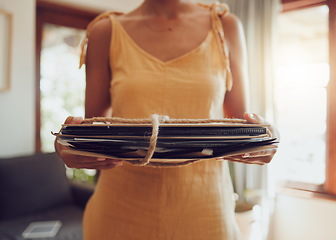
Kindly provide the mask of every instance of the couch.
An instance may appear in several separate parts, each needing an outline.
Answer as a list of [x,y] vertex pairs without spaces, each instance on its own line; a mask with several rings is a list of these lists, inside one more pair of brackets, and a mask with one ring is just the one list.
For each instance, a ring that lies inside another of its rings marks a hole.
[[49,221],[60,220],[62,224],[57,234],[54,238],[45,238],[49,240],[55,239],[60,240],[80,240],[83,238],[82,229],[82,218],[84,206],[94,190],[94,186],[71,182],[66,176],[65,167],[63,162],[56,153],[41,153],[27,156],[8,158],[0,158],[0,240],[23,240],[22,233],[31,222]]

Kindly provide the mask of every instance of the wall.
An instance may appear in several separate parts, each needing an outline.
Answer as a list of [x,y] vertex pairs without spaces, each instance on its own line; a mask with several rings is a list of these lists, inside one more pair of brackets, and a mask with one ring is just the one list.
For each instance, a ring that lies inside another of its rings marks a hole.
[[0,94],[0,157],[26,154],[34,152],[35,116],[35,64],[35,9],[35,0],[0,0],[0,9],[13,13],[13,31],[11,69],[11,87],[9,91]]
[[[75,5],[73,6],[87,7],[104,11],[105,10],[114,10],[118,11],[127,12],[135,8],[140,5],[143,1],[144,0],[91,0],[45,0],[48,1],[62,3],[66,4]],[[201,0],[197,1],[193,0],[191,1],[198,2],[211,3],[215,1],[213,0]]]
[[90,0],[48,0],[48,1],[60,3],[68,4],[76,6],[86,7],[100,10],[104,11],[105,10],[113,10],[125,12],[129,11],[133,9],[142,3],[142,0]]
[[269,240],[322,240],[336,240],[336,229],[335,225],[336,221],[336,205],[335,201],[323,199],[306,197],[301,197],[283,194],[278,194],[275,204],[275,211]]

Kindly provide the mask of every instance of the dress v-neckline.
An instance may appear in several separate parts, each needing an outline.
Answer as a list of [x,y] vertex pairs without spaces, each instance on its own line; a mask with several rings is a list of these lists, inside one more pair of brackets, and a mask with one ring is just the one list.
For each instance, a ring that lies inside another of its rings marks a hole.
[[141,47],[139,45],[129,34],[117,18],[118,17],[114,16],[114,19],[116,23],[117,23],[119,28],[129,42],[139,51],[150,59],[161,64],[162,65],[167,65],[174,62],[181,60],[196,52],[201,49],[203,45],[207,43],[212,35],[212,29],[209,30],[206,36],[202,42],[194,48],[179,56],[167,60],[163,60],[159,58],[148,52]]

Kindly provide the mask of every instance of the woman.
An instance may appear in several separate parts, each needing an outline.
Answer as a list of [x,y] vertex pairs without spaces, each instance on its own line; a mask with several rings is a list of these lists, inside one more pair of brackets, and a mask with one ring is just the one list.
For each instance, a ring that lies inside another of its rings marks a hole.
[[[246,52],[241,24],[235,16],[229,13],[225,5],[218,5],[205,6],[181,0],[145,0],[139,7],[127,14],[113,13],[103,14],[90,24],[87,31],[87,52],[82,55],[82,62],[86,62],[86,91],[85,114],[87,118],[97,116],[111,116],[125,118],[147,118],[154,114],[166,115],[172,118],[184,118],[195,119],[232,117],[245,119],[252,123],[264,123],[258,115],[246,113],[246,87],[247,77]],[[66,148],[55,141],[55,148],[68,166],[76,168],[90,168],[102,170],[94,194],[87,205],[83,222],[84,230],[84,239],[163,239],[212,239],[239,239],[239,233],[234,218],[234,206],[232,187],[226,161],[203,161],[182,167],[168,168],[160,168],[132,166],[114,159],[92,158],[73,155],[63,152]],[[261,164],[269,162],[275,153],[274,149],[242,156],[235,156],[228,160]],[[83,119],[69,117],[65,123],[80,123]]]

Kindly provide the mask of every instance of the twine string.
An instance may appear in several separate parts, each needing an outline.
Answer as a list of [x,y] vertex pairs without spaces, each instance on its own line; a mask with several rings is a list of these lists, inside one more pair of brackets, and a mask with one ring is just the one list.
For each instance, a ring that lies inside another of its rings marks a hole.
[[[169,124],[172,123],[179,124],[177,123],[185,124],[202,123],[200,124],[213,123],[243,123],[241,124],[247,123],[247,120],[241,119],[228,118],[222,119],[170,119],[168,116],[164,116],[158,115],[161,123]],[[152,118],[138,119],[130,119],[114,117],[95,117],[91,118],[85,119],[83,121],[84,124],[92,124],[96,122],[106,123],[109,124],[148,124],[152,123]],[[156,115],[155,113],[152,117]]]

